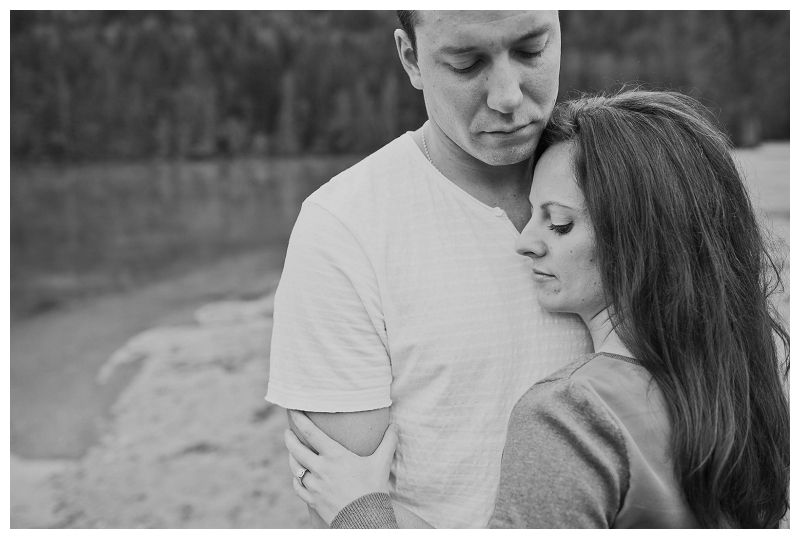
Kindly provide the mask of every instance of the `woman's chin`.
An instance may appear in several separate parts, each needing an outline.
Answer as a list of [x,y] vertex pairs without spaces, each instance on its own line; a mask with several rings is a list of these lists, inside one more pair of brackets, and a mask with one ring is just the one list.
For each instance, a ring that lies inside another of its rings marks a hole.
[[564,307],[557,302],[547,299],[539,299],[538,302],[540,307],[544,310],[551,313],[560,313],[571,312],[564,309]]
[[569,305],[551,298],[545,297],[539,297],[538,302],[539,306],[545,311],[555,314],[573,314],[580,315],[579,309],[572,305]]

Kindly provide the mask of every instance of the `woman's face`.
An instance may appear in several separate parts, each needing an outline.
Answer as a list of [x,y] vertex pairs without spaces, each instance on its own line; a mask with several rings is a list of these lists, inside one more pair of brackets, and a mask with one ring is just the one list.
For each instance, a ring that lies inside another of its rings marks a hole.
[[592,224],[586,211],[584,197],[578,186],[571,162],[572,143],[560,143],[551,147],[542,155],[535,168],[530,197],[532,216],[517,242],[516,249],[519,254],[529,257],[533,262],[533,277],[536,284],[538,301],[543,308],[552,312],[578,313],[587,323],[606,307],[596,258]]

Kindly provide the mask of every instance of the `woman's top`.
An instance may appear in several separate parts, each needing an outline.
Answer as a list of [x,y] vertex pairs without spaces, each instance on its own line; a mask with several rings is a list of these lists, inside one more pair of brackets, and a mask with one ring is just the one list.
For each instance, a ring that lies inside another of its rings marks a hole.
[[[671,455],[669,422],[662,393],[648,372],[632,358],[606,353],[597,353],[585,356],[545,378],[530,388],[516,404],[509,420],[507,438],[502,458],[501,478],[490,528],[673,528],[696,527],[697,523],[676,480]],[[363,497],[344,508],[332,523],[332,527],[397,527],[387,495],[374,493]]]

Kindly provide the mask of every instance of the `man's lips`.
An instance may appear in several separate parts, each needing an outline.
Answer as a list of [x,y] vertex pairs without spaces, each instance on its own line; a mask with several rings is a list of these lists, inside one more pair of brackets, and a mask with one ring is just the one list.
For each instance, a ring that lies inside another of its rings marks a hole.
[[529,122],[527,123],[521,124],[517,126],[509,128],[504,128],[493,130],[485,130],[486,133],[491,134],[508,135],[513,134],[531,125],[535,122]]

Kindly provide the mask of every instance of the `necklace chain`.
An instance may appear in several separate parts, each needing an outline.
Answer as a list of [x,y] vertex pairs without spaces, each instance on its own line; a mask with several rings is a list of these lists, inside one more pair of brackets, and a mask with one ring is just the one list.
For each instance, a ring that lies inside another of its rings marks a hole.
[[427,158],[430,163],[438,170],[438,168],[433,162],[429,153],[426,141],[423,127],[422,133],[422,137],[423,147]]

